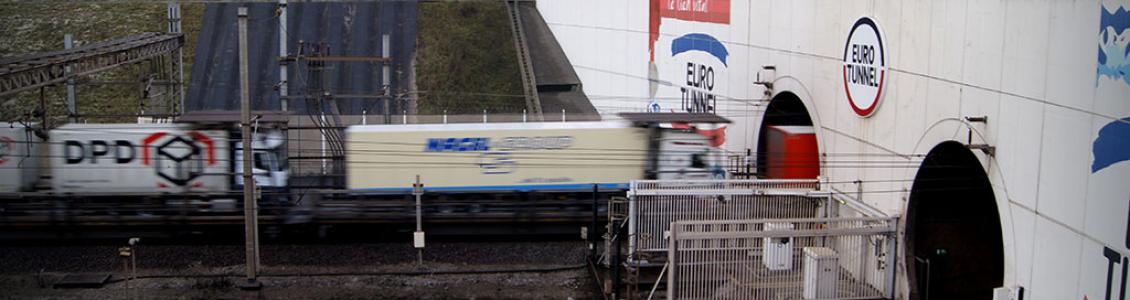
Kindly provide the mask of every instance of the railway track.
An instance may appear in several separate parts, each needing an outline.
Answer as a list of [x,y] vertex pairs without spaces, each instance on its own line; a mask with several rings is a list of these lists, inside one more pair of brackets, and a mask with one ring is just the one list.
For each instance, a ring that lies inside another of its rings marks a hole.
[[[104,199],[64,198],[42,197],[3,202],[0,206],[0,234],[0,238],[16,239],[28,237],[31,231],[45,237],[64,235],[79,238],[85,236],[105,236],[107,232],[122,235],[146,233],[191,232],[218,230],[234,232],[244,222],[241,203],[222,199],[203,200],[169,199],[117,202]],[[589,226],[592,220],[592,199],[562,198],[533,200],[511,199],[454,199],[436,196],[426,197],[421,208],[425,227],[447,234],[464,235],[503,233],[577,233],[579,226]],[[380,199],[364,199],[353,196],[331,194],[326,197],[307,197],[294,201],[260,201],[259,223],[266,229],[282,232],[300,230],[324,232],[326,228],[367,227],[381,226],[383,230],[402,230],[415,222],[416,213],[414,201],[397,196]],[[599,213],[604,211],[607,203],[601,201],[597,207]],[[91,235],[87,232],[99,232],[104,234]]]

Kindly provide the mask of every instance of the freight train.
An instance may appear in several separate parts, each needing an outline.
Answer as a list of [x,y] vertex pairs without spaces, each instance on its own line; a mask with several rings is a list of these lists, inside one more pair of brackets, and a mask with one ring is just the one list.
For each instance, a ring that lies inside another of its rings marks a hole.
[[[208,199],[228,197],[243,186],[242,176],[237,176],[235,170],[242,170],[242,149],[236,127],[193,124],[68,124],[48,131],[46,140],[40,139],[29,126],[8,126],[0,130],[0,195],[7,197],[42,196],[129,199],[180,196]],[[268,130],[253,137],[253,177],[259,187],[267,189],[278,189],[287,187],[288,173],[283,163],[285,139],[279,130]]]
[[[621,121],[591,122],[376,125],[351,126],[345,129],[344,154],[345,184],[334,193],[355,199],[387,198],[408,193],[419,175],[427,193],[460,195],[557,194],[591,191],[595,187],[605,192],[624,191],[632,179],[714,179],[728,176],[723,168],[722,137],[711,135],[714,131],[657,122]],[[7,197],[55,197],[125,199],[189,198],[203,200],[236,198],[242,189],[242,152],[237,125],[179,123],[175,124],[67,124],[47,132],[48,140],[39,140],[29,127],[9,126],[0,131],[0,195]],[[277,195],[289,193],[286,132],[278,128],[257,130],[253,137],[253,169],[256,185]]]

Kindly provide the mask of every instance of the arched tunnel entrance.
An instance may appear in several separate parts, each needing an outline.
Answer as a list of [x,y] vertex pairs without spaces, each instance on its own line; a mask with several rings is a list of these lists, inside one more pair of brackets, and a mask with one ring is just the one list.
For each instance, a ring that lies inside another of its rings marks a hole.
[[818,149],[812,118],[801,99],[795,94],[788,92],[782,92],[775,96],[766,108],[758,133],[758,138],[756,162],[758,176],[764,178],[815,178],[820,172]]
[[992,299],[991,289],[1003,285],[1004,257],[1001,223],[991,183],[974,154],[961,143],[950,141],[939,144],[928,153],[920,167],[913,184],[906,214],[906,261],[911,290],[910,299],[923,300],[948,299]]

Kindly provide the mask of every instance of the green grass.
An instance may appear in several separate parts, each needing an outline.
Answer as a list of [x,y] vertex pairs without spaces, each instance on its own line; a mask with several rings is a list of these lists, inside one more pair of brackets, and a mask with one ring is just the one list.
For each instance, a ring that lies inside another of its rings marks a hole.
[[[142,32],[165,32],[167,27],[165,2],[137,3],[12,2],[0,4],[0,56],[8,57],[64,49],[63,35],[68,33],[73,35],[76,46],[123,37]],[[151,67],[144,63],[114,69],[91,76],[84,80],[100,82],[137,82],[135,84],[91,85],[78,85],[76,96],[79,114],[109,116],[83,118],[89,122],[131,122],[137,119],[128,116],[137,113],[142,109],[140,69]],[[182,7],[182,27],[187,36],[184,49],[185,77],[187,82],[191,69],[195,41],[200,28],[204,5],[199,3],[184,3]],[[10,121],[38,110],[40,90],[21,93],[8,99],[0,99],[0,121]],[[44,88],[43,92],[54,125],[66,120],[66,88],[60,85]]]
[[449,114],[477,114],[487,109],[492,113],[519,113],[525,106],[524,98],[512,96],[523,93],[509,21],[505,3],[476,2],[464,2],[420,3],[418,7],[417,78],[418,89],[422,92],[419,102],[419,114],[442,114],[446,109]]

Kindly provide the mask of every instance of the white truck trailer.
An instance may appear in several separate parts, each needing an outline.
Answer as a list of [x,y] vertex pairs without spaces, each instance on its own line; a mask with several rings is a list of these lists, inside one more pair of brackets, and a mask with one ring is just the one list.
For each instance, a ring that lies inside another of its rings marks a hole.
[[228,132],[221,130],[193,130],[186,124],[68,124],[51,131],[52,191],[61,194],[91,194],[108,193],[128,195],[142,195],[221,192],[229,191],[232,166]]
[[688,131],[664,129],[653,144],[647,128],[633,126],[627,122],[570,122],[566,123],[506,123],[351,126],[347,131],[346,148],[347,189],[362,193],[398,193],[411,190],[416,175],[420,175],[426,190],[462,192],[513,191],[563,191],[590,190],[595,183],[603,190],[626,188],[630,180],[648,178],[647,168],[651,165],[659,166],[655,176],[667,179],[701,179],[717,177],[721,169],[718,150],[712,147],[705,136]]

